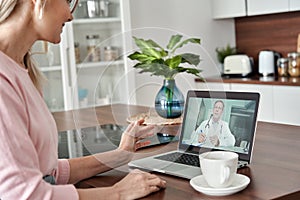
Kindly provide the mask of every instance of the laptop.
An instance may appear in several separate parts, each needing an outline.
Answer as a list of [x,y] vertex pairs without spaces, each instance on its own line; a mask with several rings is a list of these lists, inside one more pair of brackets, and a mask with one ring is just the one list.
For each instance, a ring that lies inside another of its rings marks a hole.
[[[236,152],[239,156],[239,160],[238,167],[240,168],[249,165],[251,161],[254,144],[257,121],[257,115],[260,97],[259,93],[222,91],[188,91],[186,101],[182,125],[181,127],[177,150],[165,153],[131,161],[128,165],[132,168],[137,168],[176,176],[189,179],[201,174],[198,155],[208,151],[229,151]],[[218,113],[214,109],[221,108],[220,102],[223,102],[223,110],[220,117],[222,121],[215,122],[214,117]],[[204,141],[199,137],[203,132],[207,133]],[[219,140],[212,140],[214,134],[218,134]]]

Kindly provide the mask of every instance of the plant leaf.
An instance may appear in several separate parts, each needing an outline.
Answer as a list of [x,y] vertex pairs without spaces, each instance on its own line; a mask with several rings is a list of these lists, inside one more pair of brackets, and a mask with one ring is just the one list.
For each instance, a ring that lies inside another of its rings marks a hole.
[[190,68],[180,67],[180,66],[175,69],[179,72],[184,72],[192,74],[198,77],[202,77],[198,74],[201,72],[202,72],[202,70],[194,68]]
[[143,63],[149,63],[155,60],[157,58],[150,56],[149,56],[145,54],[138,52],[134,52],[134,53],[129,55],[128,58],[130,58],[132,60],[136,60]]
[[159,53],[161,54],[161,57],[164,57],[168,55],[168,52],[154,41],[150,39],[145,41],[150,44],[155,48],[160,49]]
[[132,67],[137,68],[142,70],[138,73],[143,73],[148,72],[152,74],[150,75],[162,76],[166,78],[170,77],[171,72],[169,72],[173,70],[168,67],[168,66],[163,63],[160,63],[158,59],[157,62],[148,64],[143,64],[139,63]]
[[217,58],[220,63],[224,63],[225,56],[226,58],[227,56],[237,54],[237,50],[236,47],[231,47],[228,43],[227,46],[223,48],[216,48]]
[[160,51],[156,50],[156,47],[159,46],[154,44],[156,44],[155,42],[151,40],[147,40],[147,41],[145,40],[134,37],[133,37],[137,46],[139,47],[143,54],[157,58],[161,58],[163,56],[161,52],[163,51]]
[[191,38],[187,39],[178,44],[172,51],[171,53],[173,53],[179,48],[180,48],[186,44],[190,42],[191,43],[200,44],[201,40],[198,38]]
[[176,68],[182,61],[182,57],[180,55],[176,55],[178,56],[175,56],[171,58],[166,60],[165,63],[172,69]]
[[136,44],[140,50],[133,53],[128,56],[129,59],[138,61],[139,62],[132,67],[139,69],[139,73],[143,73],[147,72],[153,75],[158,76],[162,76],[166,79],[173,79],[179,73],[184,72],[189,73],[195,75],[200,78],[202,78],[200,75],[201,70],[194,68],[188,68],[180,66],[179,67],[180,63],[185,63],[189,65],[197,66],[200,62],[200,56],[192,53],[186,53],[174,55],[175,50],[181,47],[186,44],[191,43],[200,44],[200,39],[194,38],[187,39],[181,42],[182,35],[178,35],[180,34],[171,36],[171,37],[167,46],[167,50],[164,49],[158,44],[152,40],[146,40],[133,37]]
[[181,39],[183,36],[178,34],[176,35],[171,36],[171,37],[167,46],[167,49],[172,50],[175,46]]
[[202,71],[202,70],[194,68],[185,68],[187,73],[189,73],[199,77],[202,77],[198,74],[201,73]]
[[195,54],[189,53],[183,53],[185,54],[181,54],[182,59],[181,63],[185,63],[185,62],[190,64],[196,66],[200,63],[200,56]]
[[157,48],[163,50],[164,50],[161,46],[154,41],[150,39],[149,40],[145,40],[145,42],[146,42],[152,46],[153,48]]

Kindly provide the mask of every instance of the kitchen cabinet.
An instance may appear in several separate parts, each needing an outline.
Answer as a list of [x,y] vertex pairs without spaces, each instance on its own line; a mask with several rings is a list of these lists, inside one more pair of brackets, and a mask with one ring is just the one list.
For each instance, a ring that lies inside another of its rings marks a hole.
[[264,1],[258,0],[247,0],[247,15],[250,16],[254,15],[267,14],[284,12],[288,12],[289,10],[289,0],[262,0]]
[[213,17],[215,19],[228,18],[237,17],[246,16],[246,1],[244,0],[213,0],[211,1],[212,5],[212,9]]
[[289,124],[300,125],[300,113],[298,107],[300,100],[300,87],[279,86],[273,86],[273,94],[274,104],[273,102],[274,110],[274,122],[286,123]]
[[263,0],[265,1],[257,0],[212,0],[211,2],[213,14],[213,18],[216,19],[235,18],[233,17],[251,16],[269,14],[280,13],[285,12],[300,11],[300,0]]
[[[85,107],[90,107],[112,103],[128,103],[128,100],[134,101],[134,97],[130,96],[134,87],[134,75],[130,71],[126,54],[131,48],[131,37],[130,32],[131,28],[130,21],[129,0],[109,0],[109,14],[105,17],[95,17],[89,18],[83,14],[79,14],[75,12],[73,21],[65,25],[62,35],[62,40],[60,44],[54,45],[39,41],[33,46],[33,52],[38,52],[34,57],[44,73],[48,81],[44,91],[45,100],[51,111],[66,110]],[[81,5],[87,1],[80,1],[78,9],[87,8]],[[90,44],[92,39],[95,44]]]
[[216,82],[202,83],[196,82],[196,88],[200,89],[218,90],[223,91],[225,90],[230,91],[255,92],[260,93],[260,103],[258,111],[258,120],[261,121],[280,123],[287,124],[296,125],[300,125],[300,114],[297,108],[298,101],[300,103],[300,87],[296,86],[280,86],[276,85],[254,84],[226,83]]
[[205,90],[222,91],[226,91],[230,90],[230,84],[226,83],[215,83],[209,82],[201,83],[197,82],[196,85],[197,85],[197,89]]
[[272,86],[255,84],[256,85],[244,84],[231,84],[231,90],[234,91],[252,92],[256,92],[260,93],[260,102],[259,106],[258,119],[259,121],[263,121],[272,122],[273,120],[273,99]]
[[290,5],[289,10],[292,11],[299,11],[300,9],[300,1],[298,0],[289,0],[289,5],[290,3],[289,7]]

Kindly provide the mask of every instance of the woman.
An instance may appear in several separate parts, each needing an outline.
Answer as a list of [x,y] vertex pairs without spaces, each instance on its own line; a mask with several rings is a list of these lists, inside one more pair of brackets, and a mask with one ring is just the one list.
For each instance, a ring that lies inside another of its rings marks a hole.
[[65,23],[72,20],[72,11],[69,7],[69,3],[65,0],[0,0],[0,133],[0,199],[65,199],[133,199],[145,196],[166,186],[166,182],[154,175],[136,170],[130,173],[122,180],[111,187],[88,189],[77,189],[71,184],[126,163],[130,160],[132,152],[142,145],[139,140],[154,133],[154,126],[140,126],[143,120],[130,124],[123,134],[119,147],[112,151],[85,157],[66,160],[57,158],[57,131],[55,123],[41,95],[41,75],[30,60],[29,50],[35,41],[42,40],[59,44],[61,31]]

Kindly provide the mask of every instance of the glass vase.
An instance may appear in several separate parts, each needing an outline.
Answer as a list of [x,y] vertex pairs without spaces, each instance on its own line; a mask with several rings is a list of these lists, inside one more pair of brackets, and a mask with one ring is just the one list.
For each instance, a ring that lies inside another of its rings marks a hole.
[[174,79],[169,80],[165,79],[163,82],[163,85],[157,94],[155,100],[155,109],[159,116],[160,116],[164,118],[175,118],[180,117],[183,111],[184,107],[184,97],[181,91],[177,87]]

